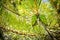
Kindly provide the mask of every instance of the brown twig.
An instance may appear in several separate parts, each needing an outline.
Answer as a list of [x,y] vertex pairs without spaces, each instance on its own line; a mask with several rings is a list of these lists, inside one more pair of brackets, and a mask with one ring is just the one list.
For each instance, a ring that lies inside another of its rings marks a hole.
[[4,27],[0,27],[2,29],[8,31],[21,35],[23,35],[27,36],[25,35],[30,36],[38,36],[36,34],[30,33],[19,32],[15,30],[11,29],[8,29]]

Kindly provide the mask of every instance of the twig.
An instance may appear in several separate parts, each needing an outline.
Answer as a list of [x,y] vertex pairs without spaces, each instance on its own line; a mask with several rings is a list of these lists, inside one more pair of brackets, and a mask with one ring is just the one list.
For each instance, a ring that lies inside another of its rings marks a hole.
[[19,14],[14,11],[13,11],[7,7],[5,6],[7,5],[3,5],[2,7],[11,12],[19,16],[21,15]]
[[49,25],[43,23],[39,17],[40,24],[44,27],[44,28],[52,39],[53,40],[54,40],[54,38],[47,29],[46,27]]
[[19,32],[12,29],[8,29],[4,27],[0,27],[1,29],[12,32],[20,35],[24,35],[33,36],[38,36],[36,34],[30,33]]

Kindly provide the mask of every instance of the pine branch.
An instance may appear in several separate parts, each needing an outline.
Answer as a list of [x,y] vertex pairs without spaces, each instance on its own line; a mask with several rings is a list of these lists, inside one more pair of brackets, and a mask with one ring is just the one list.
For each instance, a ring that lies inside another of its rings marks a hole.
[[39,19],[40,24],[44,27],[44,28],[52,39],[53,40],[54,40],[54,38],[47,29],[46,27],[48,26],[48,25],[42,22],[40,18]]
[[19,16],[21,15],[16,12],[12,10],[7,7],[5,7],[7,6],[3,4],[2,7],[11,12]]
[[39,12],[37,16],[36,14],[37,20],[35,21],[39,20],[37,21],[39,22],[35,22],[33,26],[35,26],[36,23],[38,23],[44,27],[44,28],[52,39],[53,40],[54,40],[54,38],[47,29],[46,27],[49,26],[47,24],[43,23],[39,17]]
[[31,36],[38,36],[36,34],[30,33],[19,32],[15,30],[11,29],[3,28],[5,27],[0,27],[2,29],[6,31],[9,31],[20,35]]

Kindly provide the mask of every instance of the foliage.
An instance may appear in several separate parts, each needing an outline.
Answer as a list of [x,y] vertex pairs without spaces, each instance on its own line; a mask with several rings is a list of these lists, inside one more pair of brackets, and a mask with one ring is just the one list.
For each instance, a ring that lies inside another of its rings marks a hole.
[[[2,26],[3,28],[7,29],[7,31],[4,32],[4,35],[8,37],[5,38],[6,40],[9,40],[10,39],[10,40],[44,40],[46,35],[48,35],[48,32],[45,30],[45,28],[48,28],[49,29],[49,32],[51,30],[55,31],[55,28],[57,30],[58,29],[58,18],[57,17],[56,11],[55,8],[52,7],[52,4],[49,1],[48,2],[43,2],[43,0],[1,0],[1,2],[0,2],[0,26]],[[39,14],[39,19],[41,19],[41,21],[40,22],[43,22],[43,24],[44,24],[48,26],[45,26],[40,23],[39,23],[39,20],[37,20],[38,19],[37,16],[35,16]],[[35,36],[31,36],[31,35],[35,35]],[[31,25],[35,24],[34,26]],[[15,30],[13,31],[13,30]],[[18,31],[16,32],[16,31]],[[35,23],[36,23],[36,24]],[[57,27],[57,28],[56,28]],[[54,28],[54,29],[53,29]],[[20,35],[19,35],[20,34]]]

